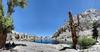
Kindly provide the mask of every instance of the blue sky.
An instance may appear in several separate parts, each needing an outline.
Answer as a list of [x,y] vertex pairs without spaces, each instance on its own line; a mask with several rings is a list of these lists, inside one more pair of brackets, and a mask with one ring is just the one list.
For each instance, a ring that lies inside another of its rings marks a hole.
[[[55,31],[62,25],[63,25],[66,20],[68,20],[68,16],[67,13],[68,11],[72,11],[72,12],[74,15],[82,12],[86,10],[87,9],[93,8],[100,9],[100,0],[27,0],[28,2],[28,6],[26,8],[22,9],[18,7],[14,9],[16,10],[14,14],[13,15],[14,23],[15,27],[15,31],[20,32],[28,33],[32,33],[33,35],[42,36],[52,36]],[[4,3],[5,4],[6,4],[5,0]]]

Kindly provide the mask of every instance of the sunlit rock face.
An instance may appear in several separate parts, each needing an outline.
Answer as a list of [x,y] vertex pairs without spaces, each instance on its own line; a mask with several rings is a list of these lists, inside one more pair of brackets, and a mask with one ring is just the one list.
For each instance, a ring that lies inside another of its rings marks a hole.
[[[92,9],[88,9],[90,10],[86,10],[86,11],[79,14],[75,16],[73,16],[73,19],[76,24],[77,25],[78,25],[78,21],[77,17],[79,17],[79,25],[77,29],[77,36],[91,36],[92,35],[93,25],[94,22],[97,22],[98,26],[97,30],[98,29],[99,38],[100,36],[100,10]],[[66,30],[61,33],[58,32],[61,30],[59,30],[53,34],[55,35],[51,36],[56,39],[63,40],[67,40],[71,39],[71,35],[69,23],[68,21],[66,22],[65,23],[62,27],[59,27],[64,29]]]
[[13,33],[8,33],[7,35],[7,39],[5,40],[9,41],[13,40],[16,41],[14,40],[26,41],[33,41],[40,38],[36,37],[38,36],[33,36],[29,34],[17,32],[11,32]]

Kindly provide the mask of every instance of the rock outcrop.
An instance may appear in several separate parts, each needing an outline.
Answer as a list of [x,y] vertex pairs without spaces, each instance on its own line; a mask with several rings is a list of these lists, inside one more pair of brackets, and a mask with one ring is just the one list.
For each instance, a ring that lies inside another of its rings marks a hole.
[[[78,27],[76,30],[77,30],[77,35],[78,37],[83,36],[90,36],[94,33],[92,33],[93,27],[93,23],[96,22],[97,22],[98,28],[97,27],[99,36],[100,39],[100,10],[92,9],[88,9],[90,10],[87,10],[84,12],[77,15],[73,17],[74,21]],[[66,23],[65,21],[65,24],[61,27],[59,28],[57,32],[56,31],[52,37],[53,38],[59,40],[59,41],[72,42],[71,38],[72,40],[71,35],[70,29],[69,22],[68,20]],[[78,24],[79,24],[79,25],[78,26]]]
[[13,40],[26,41],[33,41],[37,39],[39,39],[39,37],[28,34],[16,32],[13,31],[12,33],[8,33],[7,36],[7,41]]

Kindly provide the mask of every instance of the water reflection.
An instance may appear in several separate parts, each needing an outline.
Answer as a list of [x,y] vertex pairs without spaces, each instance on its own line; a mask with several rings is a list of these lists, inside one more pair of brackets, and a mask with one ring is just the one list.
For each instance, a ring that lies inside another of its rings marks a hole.
[[50,44],[59,44],[59,42],[55,40],[48,39],[46,40],[38,40],[32,41],[38,43]]

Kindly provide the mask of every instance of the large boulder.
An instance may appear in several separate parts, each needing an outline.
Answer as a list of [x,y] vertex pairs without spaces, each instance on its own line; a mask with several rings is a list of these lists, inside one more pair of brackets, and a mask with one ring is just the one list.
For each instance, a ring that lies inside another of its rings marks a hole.
[[100,52],[100,45],[95,45],[87,49],[83,50],[83,52]]

